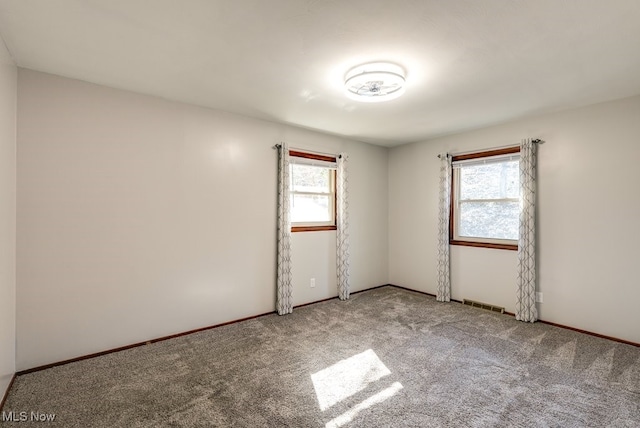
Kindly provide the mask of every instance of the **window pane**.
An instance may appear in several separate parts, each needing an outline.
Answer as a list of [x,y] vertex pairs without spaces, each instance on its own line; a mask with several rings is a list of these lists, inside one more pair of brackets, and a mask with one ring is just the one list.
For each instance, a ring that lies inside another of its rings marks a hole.
[[330,181],[331,169],[305,165],[291,164],[291,190],[298,192],[305,192],[326,193],[330,193]]
[[304,222],[332,222],[332,209],[330,201],[330,195],[305,195],[291,194],[291,223]]
[[460,167],[460,199],[492,199],[515,198],[519,198],[519,162],[516,160],[484,165],[466,166]]
[[519,202],[461,202],[458,235],[462,237],[470,237],[517,240],[519,232]]

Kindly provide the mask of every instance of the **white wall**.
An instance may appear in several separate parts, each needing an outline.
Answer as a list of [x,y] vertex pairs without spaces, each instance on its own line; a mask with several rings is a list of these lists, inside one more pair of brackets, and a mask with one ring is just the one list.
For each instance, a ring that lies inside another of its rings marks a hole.
[[15,371],[16,335],[15,321],[16,289],[15,258],[16,216],[16,106],[17,84],[17,69],[5,47],[3,40],[0,37],[0,401],[3,396]]
[[[388,236],[387,232],[388,222],[388,169],[387,149],[363,144],[354,144],[347,149],[349,155],[348,172],[351,256],[350,260],[351,276],[351,292],[374,287],[388,283]],[[336,232],[292,233],[293,267],[293,281],[296,287],[294,297],[294,305],[316,301],[337,295],[336,290]],[[310,278],[316,278],[316,288],[310,288]],[[324,251],[316,251],[320,247]],[[355,243],[361,243],[356,248]]]
[[[4,134],[1,156],[3,179],[0,225],[9,238],[2,254],[1,335],[2,381],[6,383],[14,370],[13,319],[17,312],[17,360],[14,367],[19,370],[273,310],[275,297],[275,234],[276,142],[285,141],[297,148],[336,153],[344,150],[350,153],[352,284],[354,292],[389,282],[435,294],[435,245],[437,214],[438,153],[466,151],[515,144],[523,137],[540,137],[548,142],[540,147],[539,207],[540,285],[545,301],[540,306],[540,318],[640,343],[640,316],[632,303],[640,298],[640,287],[632,270],[638,254],[634,244],[640,237],[640,191],[640,169],[633,165],[640,154],[640,96],[400,147],[391,150],[297,128],[153,98],[27,70],[18,72],[17,309],[14,313],[13,240],[15,215],[12,211],[15,126],[15,69],[10,64],[1,71],[0,132]],[[487,301],[515,311],[516,252],[453,246],[452,251],[453,297]],[[335,296],[335,232],[308,232],[293,234],[295,305]],[[308,287],[312,276],[318,286]]]
[[[538,205],[539,237],[539,289],[544,295],[544,303],[538,305],[541,319],[640,343],[640,312],[636,309],[640,296],[639,277],[635,269],[638,262],[640,235],[640,167],[640,96],[577,109],[518,121],[503,125],[394,148],[389,153],[389,274],[391,283],[431,293],[436,291],[436,254],[438,167],[437,153],[447,151],[451,153],[516,144],[524,137],[540,138],[546,141],[539,149]],[[452,297],[456,299],[468,298],[501,305],[511,312],[515,310],[515,282],[517,254],[511,251],[460,247],[452,247]]]
[[[282,140],[294,147],[334,153],[345,150],[351,155],[352,285],[354,291],[387,283],[387,149],[296,128],[177,103],[22,69],[18,70],[18,111],[17,364],[19,370],[275,310],[276,151],[271,147]],[[294,304],[335,296],[335,232],[296,233],[293,238]],[[308,288],[311,275],[317,279],[317,288]]]

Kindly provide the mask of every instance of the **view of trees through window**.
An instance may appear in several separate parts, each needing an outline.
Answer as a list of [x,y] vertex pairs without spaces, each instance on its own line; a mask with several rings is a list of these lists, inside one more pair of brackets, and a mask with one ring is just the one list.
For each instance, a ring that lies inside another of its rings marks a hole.
[[290,200],[291,208],[291,219],[292,223],[302,223],[333,222],[333,207],[332,182],[331,177],[333,172],[329,168],[297,164],[291,164],[290,182],[291,196]]
[[478,165],[460,166],[459,177],[459,220],[457,235],[461,237],[469,237],[514,240],[518,240],[519,214],[519,164],[517,160]]

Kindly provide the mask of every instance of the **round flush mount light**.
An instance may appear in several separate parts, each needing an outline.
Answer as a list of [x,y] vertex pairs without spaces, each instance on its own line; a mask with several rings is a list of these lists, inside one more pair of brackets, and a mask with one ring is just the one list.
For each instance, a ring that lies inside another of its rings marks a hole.
[[348,71],[345,77],[345,91],[347,96],[354,100],[364,102],[379,102],[391,100],[397,98],[403,94],[405,89],[405,72],[400,66],[389,63],[378,62],[366,64],[355,67]]

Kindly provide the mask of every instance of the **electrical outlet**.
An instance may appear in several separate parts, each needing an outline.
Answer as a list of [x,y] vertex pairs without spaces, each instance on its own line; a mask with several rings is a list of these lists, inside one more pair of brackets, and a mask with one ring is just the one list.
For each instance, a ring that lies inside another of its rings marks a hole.
[[315,288],[316,284],[315,282],[315,278],[311,278],[310,281],[310,286],[311,288]]
[[543,293],[541,292],[536,292],[536,302],[539,303],[543,303]]

